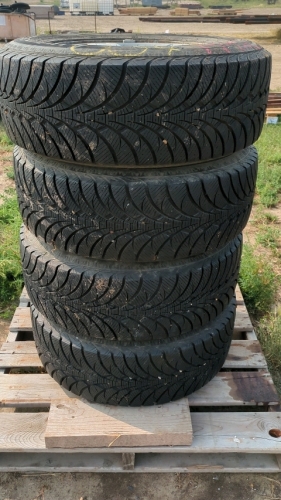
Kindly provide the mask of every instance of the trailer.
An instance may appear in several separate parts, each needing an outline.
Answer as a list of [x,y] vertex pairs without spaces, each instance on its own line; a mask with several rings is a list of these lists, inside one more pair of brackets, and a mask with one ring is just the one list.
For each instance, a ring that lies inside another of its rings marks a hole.
[[114,11],[113,0],[70,0],[69,7],[71,15],[78,15],[82,16],[89,15],[114,15]]
[[31,5],[29,10],[27,10],[28,15],[29,14],[34,14],[36,19],[53,19],[55,15],[55,13],[53,5]]
[[60,0],[60,8],[67,9],[69,8],[69,0]]

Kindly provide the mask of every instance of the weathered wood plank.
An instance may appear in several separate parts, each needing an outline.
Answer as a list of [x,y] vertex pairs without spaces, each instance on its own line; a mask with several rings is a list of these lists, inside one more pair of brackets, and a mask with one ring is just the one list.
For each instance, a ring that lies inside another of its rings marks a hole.
[[6,450],[11,449],[20,451],[30,449],[36,449],[44,447],[44,436],[48,417],[48,413],[0,413],[0,450]]
[[[231,369],[235,368],[240,369],[250,368],[255,369],[260,369],[267,368],[267,364],[258,341],[234,340],[233,339],[228,356],[224,365],[224,368]],[[17,342],[3,343],[0,353],[0,368],[9,368],[22,366],[22,368],[35,367],[43,367],[36,349],[34,341],[19,341]]]
[[[254,454],[265,454],[272,453],[281,454],[281,438],[270,437],[269,430],[281,428],[281,413],[255,412],[240,412],[236,413],[214,412],[206,413],[191,413],[194,437],[191,445],[174,447],[166,446],[146,446],[139,448],[129,446],[125,448],[121,447],[93,448],[76,449],[52,448],[52,454],[62,453],[69,454],[83,453],[88,454],[137,453],[136,460],[140,453],[191,454],[208,454],[223,453],[225,458],[228,453],[234,453],[238,454],[249,453],[252,459]],[[0,413],[0,452],[8,451],[26,452],[33,450],[43,454],[46,450],[44,436],[47,413]]]
[[20,307],[26,307],[30,305],[30,299],[27,292],[26,288],[24,287],[21,294],[19,304]]
[[250,341],[252,340],[233,340],[226,360],[223,368],[232,369],[244,369],[248,368],[253,369],[253,368],[260,369],[266,369],[267,365],[266,360],[262,352],[260,344],[258,340]]
[[24,331],[31,331],[32,329],[31,319],[30,314],[30,308],[28,307],[18,307],[16,310],[10,325],[10,330],[11,332]]
[[[273,383],[272,379],[267,371],[245,372],[221,372],[210,382],[206,386],[189,396],[189,404],[193,406],[238,406],[245,405],[252,406],[259,405],[278,404],[279,400],[278,395]],[[28,407],[37,406],[47,407],[52,400],[59,401],[75,397],[74,395],[64,390],[47,374],[1,374],[0,395],[0,407],[13,406],[17,407],[24,406]]]
[[238,284],[237,285],[235,290],[236,298],[237,305],[245,305],[244,302],[243,296],[240,288]]
[[254,330],[246,332],[246,334],[245,335],[247,340],[252,340],[250,341],[257,340],[258,340],[256,334]]
[[48,407],[52,400],[59,400],[75,396],[69,392],[64,390],[47,374],[5,374],[1,375],[0,384],[0,407],[7,407],[11,406],[18,407]]
[[15,342],[7,342],[2,345],[0,352],[0,368],[12,368],[17,367],[26,368],[33,367],[42,368],[42,364],[37,352],[34,341],[17,341]]
[[239,305],[237,307],[234,329],[235,332],[244,332],[251,331],[253,330],[253,326],[249,317],[249,315],[245,306]]
[[0,355],[3,354],[25,354],[23,355],[30,354],[37,354],[36,346],[34,341],[17,341],[13,342],[9,342],[3,343],[0,351]]
[[19,335],[19,332],[18,331],[12,332],[10,330],[6,339],[6,343],[12,342],[16,342]]
[[237,453],[227,454],[180,454],[152,454],[148,453],[146,454],[136,455],[136,463],[134,472],[151,472],[158,473],[162,472],[187,473],[263,473],[268,473],[279,472],[276,456],[272,455],[254,455]]
[[0,368],[14,368],[19,367],[24,368],[37,367],[41,367],[42,369],[42,364],[39,358],[37,353],[35,354],[29,354],[31,353],[25,354],[16,354],[18,353],[12,354],[8,354],[0,352]]
[[280,470],[281,470],[281,455],[276,455],[275,457]]
[[248,405],[252,406],[259,405],[278,404],[279,398],[275,387],[269,372],[265,371],[248,372],[221,372],[210,382],[202,388],[189,396],[189,402],[190,406],[231,406]]
[[132,472],[137,473],[151,472],[158,473],[230,473],[273,473],[280,472],[275,455],[269,454],[256,456],[244,454],[184,454],[144,454],[136,455],[136,465],[133,471],[124,470],[122,464],[122,454],[97,454],[75,453],[68,454],[62,453],[44,452],[46,453],[27,453],[23,454],[15,453],[3,453],[0,457],[0,472],[28,472],[32,473],[73,472],[97,472],[101,473],[118,472],[128,473]]
[[135,464],[135,453],[122,453],[122,458],[123,470],[134,470]]
[[232,452],[263,453],[276,451],[281,453],[281,438],[275,438],[270,436],[269,431],[274,428],[281,429],[281,413],[255,412],[219,413],[205,413],[192,413],[192,422],[194,435],[194,439],[192,447],[197,452],[210,452],[221,451],[225,453]]
[[38,453],[1,453],[0,458],[0,472],[68,472],[123,472],[129,473],[129,471],[124,471],[123,467],[121,454],[94,454],[88,455],[81,453],[75,453],[67,454],[63,453],[55,454],[52,452]]
[[179,401],[169,403],[165,405],[157,405],[149,407],[139,407],[133,408],[94,404],[87,403],[74,399],[56,404],[51,404],[45,436],[46,448],[52,448],[56,447],[65,448],[102,447],[151,446],[167,446],[190,445],[192,441],[192,427],[189,408],[188,399],[184,398]]

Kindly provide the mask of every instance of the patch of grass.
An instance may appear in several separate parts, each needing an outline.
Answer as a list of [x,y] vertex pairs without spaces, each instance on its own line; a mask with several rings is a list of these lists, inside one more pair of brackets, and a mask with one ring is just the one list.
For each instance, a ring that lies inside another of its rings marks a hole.
[[6,169],[6,174],[9,179],[14,180],[15,178],[14,171],[13,167],[10,167]]
[[0,152],[12,151],[14,146],[13,145],[13,144],[8,137],[1,122],[0,123]]
[[281,41],[281,29],[277,29],[275,32],[275,37],[276,39]]
[[281,317],[278,311],[274,311],[261,319],[257,327],[257,332],[259,339],[262,344],[264,353],[266,356],[267,360],[275,370],[281,370],[281,358],[280,354],[281,350]]
[[265,218],[266,222],[271,223],[278,223],[278,217],[275,215],[267,212],[263,212],[265,213],[263,214]]
[[248,244],[244,244],[243,252],[240,269],[239,282],[244,299],[249,312],[259,317],[268,312],[273,304],[277,285],[277,279],[274,270],[271,265],[264,257],[255,254],[253,246]]
[[280,357],[281,349],[281,334],[280,336],[281,328],[281,311],[277,310],[269,313],[260,320],[256,327],[256,332],[259,340],[261,344],[262,350],[266,358],[267,363],[274,382],[281,396],[281,355]]
[[278,203],[281,191],[281,149],[276,147],[276,144],[280,144],[281,138],[281,125],[266,125],[260,138],[257,143],[257,146],[259,154],[259,169],[257,183],[257,191],[261,204],[267,207],[273,207]]
[[265,226],[261,228],[256,237],[256,239],[257,243],[261,244],[263,247],[273,249],[271,250],[275,250],[278,248],[279,244],[280,235],[280,231],[278,228],[270,226]]
[[21,219],[17,203],[16,196],[12,190],[1,197],[0,214],[0,232],[1,236],[0,245],[0,304],[1,316],[6,317],[10,315],[11,301],[18,299],[22,289],[23,284],[21,264],[19,252],[19,230],[21,223]]
[[278,217],[274,214],[267,212],[264,211],[264,207],[262,207],[259,203],[258,205],[255,212],[254,218],[249,220],[250,223],[257,225],[278,224]]

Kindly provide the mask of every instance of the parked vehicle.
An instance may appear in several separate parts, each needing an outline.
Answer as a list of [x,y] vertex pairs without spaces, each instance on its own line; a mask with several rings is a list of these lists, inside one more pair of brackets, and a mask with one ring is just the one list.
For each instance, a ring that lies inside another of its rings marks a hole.
[[114,11],[113,0],[69,0],[69,6],[71,15],[113,15]]

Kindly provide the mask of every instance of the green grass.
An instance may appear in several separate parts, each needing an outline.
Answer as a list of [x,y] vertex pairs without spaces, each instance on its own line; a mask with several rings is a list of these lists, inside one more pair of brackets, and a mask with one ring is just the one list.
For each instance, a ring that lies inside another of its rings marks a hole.
[[249,311],[258,318],[267,313],[270,309],[274,301],[276,290],[278,285],[276,275],[272,266],[267,260],[267,259],[260,255],[256,255],[254,247],[248,244],[244,244],[240,270],[239,283],[246,304]]
[[14,170],[12,166],[10,167],[6,170],[6,174],[7,176],[10,180],[14,180],[15,179]]
[[[22,274],[19,253],[19,229],[21,221],[17,204],[16,197],[14,190],[10,190],[4,195],[0,197],[0,313],[1,317],[10,317],[12,309],[14,309],[13,301],[17,301],[22,287]],[[13,149],[13,144],[7,136],[4,130],[2,123],[0,123],[0,154],[10,153]],[[13,179],[13,172],[12,167],[7,169],[6,173],[8,178]],[[10,159],[7,155],[2,159],[6,161]]]
[[0,298],[0,313],[2,317],[9,317],[11,307],[13,307],[12,302],[18,299],[23,285],[21,265],[19,253],[19,231],[21,220],[17,204],[16,196],[12,190],[4,195],[1,200],[0,211]]
[[257,335],[262,347],[263,352],[266,358],[270,372],[273,378],[275,384],[280,394],[281,394],[281,315],[281,311],[276,310],[276,311],[269,313],[260,320],[256,327],[256,331]]
[[278,248],[279,244],[280,234],[280,230],[276,227],[269,225],[267,226],[262,226],[257,235],[256,238],[257,243],[261,245],[266,248],[271,248],[269,249],[275,250]]
[[7,136],[5,132],[4,128],[1,122],[0,123],[0,153],[3,152],[12,151],[14,146],[13,145],[13,144]]
[[281,142],[281,124],[275,125],[267,125],[265,126],[261,137],[256,144],[259,152],[259,170],[257,184],[257,193],[259,196],[260,203],[265,207],[272,207],[276,205],[280,199],[281,187],[281,150],[278,146]]
[[261,319],[259,324],[257,327],[257,331],[259,338],[263,345],[264,353],[266,356],[269,363],[273,366],[275,370],[281,370],[281,358],[280,354],[281,350],[281,318],[280,311],[275,311]]

